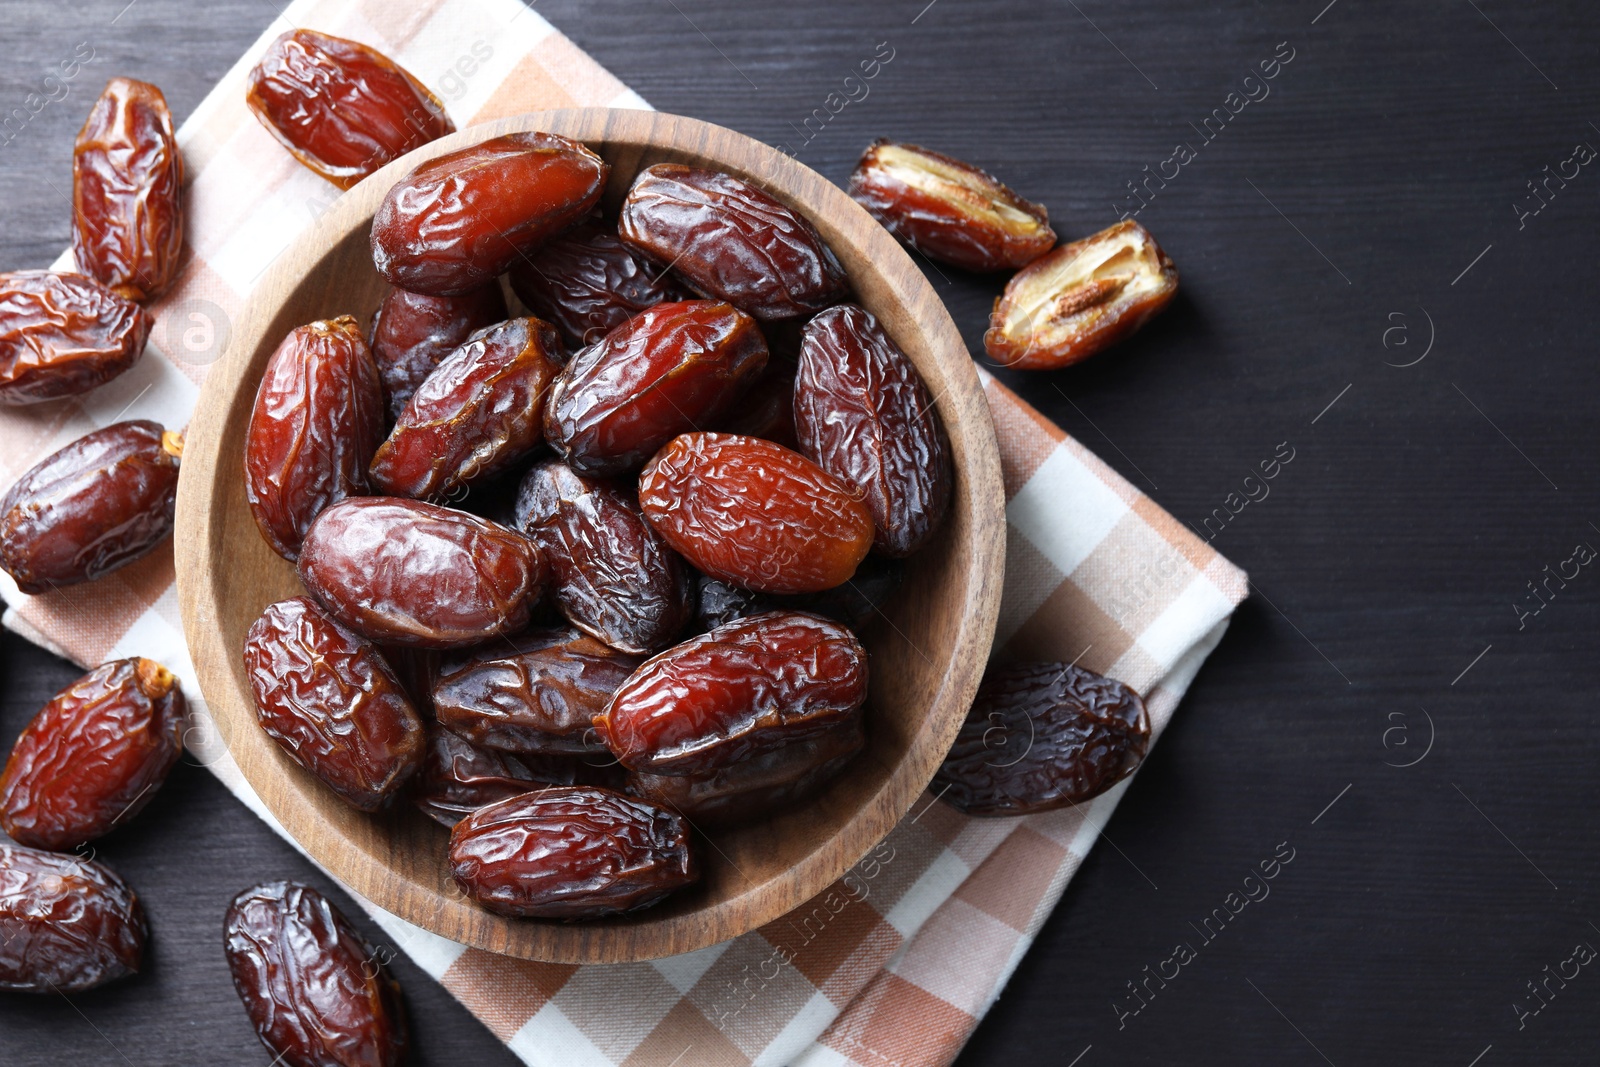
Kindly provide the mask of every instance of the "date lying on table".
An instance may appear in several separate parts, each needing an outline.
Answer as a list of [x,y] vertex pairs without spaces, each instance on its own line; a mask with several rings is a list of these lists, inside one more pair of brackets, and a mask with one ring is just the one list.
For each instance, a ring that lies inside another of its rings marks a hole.
[[181,755],[186,703],[173,675],[152,659],[130,658],[106,663],[59,692],[30,722],[16,742],[0,776],[0,828],[22,845],[65,852],[103,835],[137,815],[154,796]]
[[260,1040],[277,1062],[293,1067],[394,1067],[404,1061],[407,1045],[406,1017],[398,983],[390,976],[377,949],[363,939],[338,910],[314,888],[282,880],[245,889],[233,900],[224,917],[224,947],[233,983]]
[[1149,748],[1150,720],[1141,696],[1122,683],[1068,663],[1026,663],[990,669],[953,747],[933,781],[945,801],[971,816],[1023,815],[1069,806],[1097,796],[1136,770]]
[[24,473],[0,501],[0,564],[24,593],[35,593],[92,580],[144,557],[172,533],[182,438],[150,421],[129,421],[106,426],[75,441]]
[[0,843],[0,990],[58,995],[83,991],[139,971],[148,932],[142,907],[134,891],[109,868],[87,859]]
[[510,916],[573,919],[600,917],[644,908],[698,879],[698,866],[690,846],[687,828],[678,816],[642,801],[597,787],[552,787],[481,808],[457,824],[451,836],[449,854],[453,878],[470,897],[491,911]]

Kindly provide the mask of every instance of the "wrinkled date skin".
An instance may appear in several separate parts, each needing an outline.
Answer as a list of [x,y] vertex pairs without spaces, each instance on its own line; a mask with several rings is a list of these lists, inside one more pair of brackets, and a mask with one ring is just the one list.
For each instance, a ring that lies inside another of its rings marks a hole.
[[598,787],[552,787],[482,808],[458,823],[451,835],[449,856],[453,878],[472,899],[491,911],[508,916],[566,919],[592,918],[642,909],[698,879],[698,868],[683,820],[646,802]]
[[658,267],[620,241],[613,225],[589,220],[548,241],[531,256],[512,265],[509,275],[513,291],[533,312],[557,326],[569,343],[578,348],[593,344],[633,316],[663,302],[687,300],[693,295]]
[[717,830],[752,824],[785,813],[816,794],[843,771],[864,745],[865,739],[859,722],[847,722],[811,739],[792,743],[749,760],[731,764],[705,777],[671,776],[632,772],[627,777],[628,792],[680,814],[698,830]]
[[933,781],[944,801],[975,817],[1023,815],[1069,806],[1096,797],[1136,770],[1148,748],[1151,724],[1142,698],[1126,685],[1082,668],[1062,663],[1026,663],[990,669],[950,752]]
[[637,469],[672,438],[716,419],[762,371],[769,357],[765,341],[753,319],[729,305],[712,301],[686,301],[655,305],[575,356],[553,387],[546,414],[546,439],[576,472],[589,475],[611,475]]
[[639,173],[622,206],[618,230],[622,241],[662,264],[668,265],[698,293],[726,302],[765,322],[808,315],[844,297],[849,283],[842,267],[811,222],[753,185],[723,173],[662,162]]
[[738,620],[690,640],[648,661],[618,689],[604,713],[595,719],[595,727],[611,752],[630,770],[656,774],[704,776],[737,762],[817,737],[845,723],[857,721],[868,690],[867,653],[854,635],[835,621],[802,612],[775,612]]
[[603,712],[614,693],[644,659],[615,650],[573,629],[534,630],[513,640],[511,649],[493,648],[447,666],[434,690],[434,704],[440,725],[475,744],[523,755],[589,755],[606,752],[593,727],[593,718]]
[[414,500],[375,497],[346,500],[322,513],[308,532],[298,565],[302,583],[337,621],[379,643],[447,649],[475,644],[524,628],[547,572],[539,549],[522,534],[476,516]]
[[346,498],[367,493],[367,466],[383,438],[384,407],[377,367],[353,317],[344,315],[333,320],[317,321],[291,331],[271,357],[256,396],[246,438],[244,469],[247,500],[263,537],[278,554],[293,562],[308,528],[322,510]]
[[127,300],[142,301],[164,293],[177,275],[183,242],[182,189],[185,169],[163,92],[149,83],[118,77],[111,78],[76,138],[73,162],[73,255],[78,268]]
[[427,498],[442,496],[494,476],[528,454],[543,441],[543,410],[550,384],[561,370],[564,355],[556,329],[536,318],[517,318],[480,330],[447,357],[415,392],[386,441],[376,451],[369,472],[371,484],[387,495]]
[[447,730],[434,730],[431,736],[427,753],[412,792],[412,800],[423,813],[449,828],[479,808],[550,785],[567,786],[586,783],[596,770],[576,758],[556,756],[520,756],[477,746]]
[[0,828],[22,845],[65,852],[101,836],[137,815],[160,787],[181,755],[186,703],[173,675],[151,659],[131,658],[106,663],[60,692],[36,715],[16,741],[0,779]]
[[785,596],[757,593],[703,574],[698,579],[697,617],[701,629],[710,629],[741,618],[777,610],[804,611],[822,615],[842,622],[854,631],[858,631],[878,617],[903,580],[905,565],[901,560],[869,554],[849,582],[818,593]]
[[992,175],[960,160],[914,145],[879,141],[868,147],[852,175],[848,187],[850,195],[893,234],[929,258],[977,273],[1019,268],[1049,251],[1057,242],[1044,207],[1022,198]]
[[1145,228],[1130,218],[1082,240],[1058,247],[1015,275],[995,302],[984,338],[986,354],[1002,365],[1021,370],[1054,370],[1083,361],[1135,332],[1168,303],[1177,291],[1178,273],[1174,264]]
[[140,305],[117,295],[83,274],[31,270],[0,273],[0,406],[17,406],[82,395],[129,370],[142,357],[152,320]]
[[697,433],[681,435],[660,451],[640,475],[639,499],[645,517],[667,542],[701,572],[754,591],[776,593],[808,593],[833,588],[849,580],[873,544],[872,514],[851,488],[803,456],[766,440],[725,434]]
[[98,578],[147,555],[172,533],[182,440],[152,421],[120,422],[89,433],[39,463],[21,476],[0,501],[0,564],[25,593],[36,594]]
[[81,992],[139,971],[148,931],[142,907],[134,891],[112,870],[91,860],[0,843],[0,991],[53,994]]
[[306,167],[345,190],[401,155],[456,130],[441,101],[417,79],[386,56],[358,42],[298,28],[276,39],[250,74],[245,102],[263,126]]
[[427,161],[392,187],[372,220],[371,243],[376,268],[391,284],[416,292],[438,295],[459,295],[487,285],[546,240],[593,211],[604,188],[610,166],[580,143],[554,134],[536,132],[506,135]]
[[560,462],[551,461],[535,465],[522,480],[516,505],[516,525],[542,548],[551,568],[556,601],[564,616],[575,626],[608,645],[625,652],[648,655],[665,647],[683,630],[693,612],[689,571],[680,558],[644,519],[631,495],[602,481],[582,477]]
[[927,542],[943,521],[950,506],[954,476],[948,441],[932,398],[913,364],[868,312],[855,305],[841,305],[819,314],[806,325],[794,393],[794,423],[803,453],[846,484],[861,487],[875,524],[874,547],[883,555],[907,557]]
[[417,389],[445,357],[466,342],[473,333],[508,318],[505,299],[498,285],[492,284],[457,297],[429,296],[391,287],[375,313],[368,342],[380,374],[391,420],[397,419]]
[[238,894],[224,916],[224,948],[234,985],[262,1045],[285,1067],[394,1067],[404,1061],[407,1044],[407,1024],[399,985],[387,971],[381,956],[328,900],[310,886],[284,881],[257,885]]
[[398,678],[374,645],[334,622],[307,597],[297,597],[270,605],[249,629],[242,654],[262,730],[294,760],[354,806],[365,811],[380,811],[421,764],[425,743],[424,726]]

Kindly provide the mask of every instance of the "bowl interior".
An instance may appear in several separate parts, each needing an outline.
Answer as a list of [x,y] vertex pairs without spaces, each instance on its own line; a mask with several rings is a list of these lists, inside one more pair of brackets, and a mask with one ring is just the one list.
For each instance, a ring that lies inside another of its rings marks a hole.
[[[577,109],[531,114],[465,130],[419,150],[356,186],[280,259],[253,294],[225,356],[207,377],[189,434],[178,501],[178,575],[186,630],[205,698],[233,757],[267,806],[309,854],[357,892],[423,929],[492,952],[557,962],[613,962],[653,958],[703,947],[769,923],[829,886],[894,826],[929,781],[968,707],[988,656],[999,596],[1004,536],[998,458],[988,410],[965,346],[943,306],[903,250],[835,185],[765,145],[703,122],[651,112]],[[858,297],[917,364],[935,398],[953,447],[958,482],[950,519],[933,543],[910,560],[905,581],[887,614],[863,632],[871,667],[867,750],[822,797],[768,823],[702,838],[703,883],[633,916],[577,924],[505,919],[465,900],[445,872],[446,831],[404,802],[376,817],[353,810],[285,756],[257,727],[240,654],[246,630],[267,604],[302,592],[293,568],[270,550],[256,529],[243,492],[242,459],[246,425],[266,360],[288,330],[316,319],[352,313],[366,325],[386,286],[371,264],[369,222],[386,189],[423,159],[507,132],[539,129],[587,142],[613,166],[605,204],[613,211],[638,170],[662,160],[714,167],[751,180],[804,213],[822,231],[848,272]]]

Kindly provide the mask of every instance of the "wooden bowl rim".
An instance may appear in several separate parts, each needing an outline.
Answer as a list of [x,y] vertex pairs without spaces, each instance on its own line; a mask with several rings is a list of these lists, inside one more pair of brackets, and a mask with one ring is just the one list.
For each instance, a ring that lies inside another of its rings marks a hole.
[[358,227],[365,227],[389,188],[424,160],[508,133],[548,129],[584,142],[692,154],[745,177],[814,218],[851,228],[850,240],[901,307],[911,310],[949,395],[940,409],[963,412],[958,478],[967,485],[955,501],[969,508],[971,551],[961,589],[962,605],[949,663],[919,733],[878,790],[795,865],[718,903],[653,921],[648,911],[622,919],[563,924],[503,918],[463,900],[443,901],[352,847],[339,847],[338,830],[297,798],[301,790],[282,773],[249,774],[249,761],[236,761],[247,781],[286,832],[308,855],[352,891],[416,926],[476,948],[510,956],[557,963],[634,962],[690,951],[741,935],[779,918],[824,891],[894,828],[929,783],[964,718],[988,659],[998,614],[1006,536],[999,456],[986,399],[964,342],[942,302],[903,248],[844,191],[805,165],[752,138],[701,120],[659,112],[608,108],[573,108],[532,112],[470,127],[421,147],[350,189],[267,269],[245,304],[224,354],[205,378],[189,425],[176,506],[176,576],[184,631],[203,694],[225,740],[224,716],[255,726],[250,697],[238,688],[229,664],[240,652],[224,646],[215,608],[222,594],[211,563],[224,535],[208,504],[220,478],[243,476],[237,458],[220,455],[225,420],[241,389],[256,390],[249,366],[272,321],[307,274]]

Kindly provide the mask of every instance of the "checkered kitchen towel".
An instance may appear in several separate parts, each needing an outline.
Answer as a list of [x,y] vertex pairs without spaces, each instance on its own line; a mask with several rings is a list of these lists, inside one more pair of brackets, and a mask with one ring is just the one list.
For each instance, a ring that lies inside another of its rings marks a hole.
[[[794,1064],[924,1067],[953,1059],[1014,968],[1125,790],[1126,783],[1083,807],[1017,819],[970,819],[924,795],[908,817],[840,882],[791,915],[733,941],[687,955],[633,965],[574,966],[521,962],[451,943],[365,905],[381,927],[530,1065]],[[649,106],[517,0],[297,0],[203,102],[179,133],[189,170],[189,265],[177,287],[157,304],[151,351],[135,370],[78,402],[11,410],[0,416],[0,485],[88,430],[125,418],[152,418],[172,428],[185,425],[207,365],[222,354],[228,323],[268,264],[331,203],[337,191],[293,161],[244,109],[243,78],[270,40],[292,24],[363,40],[391,55],[438,91],[460,126],[526,111],[576,105]],[[1007,575],[996,647],[1003,655],[1076,661],[1145,692],[1157,737],[1247,590],[1244,575],[1086,450],[985,374],[1000,443],[1008,508]],[[139,653],[165,662],[182,678],[194,707],[189,747],[252,811],[272,822],[211,730],[182,638],[170,551],[163,550],[96,583],[28,598],[0,574],[8,626],[83,665]]]

